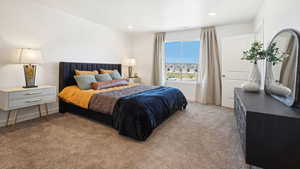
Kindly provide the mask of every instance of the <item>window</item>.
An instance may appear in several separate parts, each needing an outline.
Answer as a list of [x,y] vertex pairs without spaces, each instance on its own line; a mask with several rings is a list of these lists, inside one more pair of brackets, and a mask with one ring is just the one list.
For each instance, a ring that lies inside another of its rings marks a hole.
[[195,81],[197,76],[198,68],[198,64],[200,49],[200,41],[177,41],[173,42],[166,42],[165,45],[165,56],[166,60],[165,65],[166,80],[171,81]]

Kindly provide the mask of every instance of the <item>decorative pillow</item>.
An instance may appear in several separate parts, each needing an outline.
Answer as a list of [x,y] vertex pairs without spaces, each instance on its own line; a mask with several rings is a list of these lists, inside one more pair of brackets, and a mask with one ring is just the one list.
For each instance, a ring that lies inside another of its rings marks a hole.
[[249,81],[246,82],[241,85],[243,90],[247,92],[259,92],[260,91],[260,87],[258,83],[252,82],[247,82]]
[[118,72],[114,72],[110,73],[111,78],[114,80],[121,80],[122,78],[119,72],[117,71]]
[[75,74],[78,75],[94,75],[99,74],[97,70],[91,71],[83,71],[75,69]]
[[91,89],[91,83],[97,82],[95,78],[95,75],[75,75],[74,78],[76,80],[77,84],[81,90],[86,90]]
[[292,92],[290,91],[292,90],[280,84],[272,83],[271,82],[270,89],[271,93],[275,95],[283,96],[284,97],[288,97]]
[[117,72],[119,71],[115,69],[113,70],[100,69],[100,73],[103,74],[107,73],[108,74],[112,73],[113,72]]
[[95,82],[91,84],[91,85],[94,90],[98,90],[103,89],[114,87],[124,86],[128,85],[128,81],[124,80],[114,80],[110,81],[96,82]]
[[109,81],[113,80],[111,76],[109,74],[105,73],[106,74],[99,74],[95,75],[95,77],[98,82]]

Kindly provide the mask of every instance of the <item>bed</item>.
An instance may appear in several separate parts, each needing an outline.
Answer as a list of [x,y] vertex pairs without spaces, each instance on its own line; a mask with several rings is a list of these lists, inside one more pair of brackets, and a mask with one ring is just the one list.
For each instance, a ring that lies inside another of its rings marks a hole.
[[[145,141],[151,134],[153,130],[169,117],[177,111],[185,109],[187,105],[187,102],[185,97],[179,89],[168,87],[158,86],[150,89],[119,98],[113,108],[112,114],[105,113],[86,108],[81,107],[66,101],[60,98],[59,101],[59,110],[61,114],[67,112],[79,115],[99,122],[110,126],[118,130],[119,134],[133,138],[140,141]],[[59,92],[63,91],[66,88],[77,84],[74,78],[74,69],[83,70],[89,70],[89,71],[102,69],[113,70],[117,70],[121,73],[122,64],[107,64],[85,63],[61,62],[59,64]]]

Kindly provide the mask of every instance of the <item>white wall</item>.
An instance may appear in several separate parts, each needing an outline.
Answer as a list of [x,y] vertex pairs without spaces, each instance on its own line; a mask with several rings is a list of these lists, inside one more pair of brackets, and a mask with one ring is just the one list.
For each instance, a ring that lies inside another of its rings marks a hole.
[[151,85],[152,84],[153,60],[153,56],[154,38],[154,34],[152,33],[133,33],[132,36],[132,57],[136,58],[136,66],[135,66],[133,71],[138,73],[138,77],[139,75],[143,84]]
[[[58,62],[62,61],[83,62],[114,63],[121,63],[122,57],[131,56],[130,45],[130,39],[128,35],[94,23],[84,19],[73,16],[58,10],[39,5],[30,0],[23,1],[15,0],[1,0],[0,11],[0,71],[1,77],[0,88],[17,87],[24,85],[24,79],[22,66],[9,63],[14,54],[16,48],[40,48],[43,54],[44,64],[39,66],[37,81],[38,84],[49,84],[58,86]],[[30,114],[31,108],[24,113],[20,113],[20,119],[27,119],[32,117],[38,113]],[[0,126],[6,117],[6,112],[0,112]],[[50,108],[52,112],[57,112],[57,104],[52,104]]]
[[[296,30],[300,31],[300,22],[299,18],[300,14],[299,5],[300,7],[300,1],[298,0],[264,0],[264,3],[257,16],[255,20],[255,25],[256,31],[262,32],[263,31],[265,44],[268,44],[276,33],[283,29],[290,28],[296,29]],[[263,29],[263,30],[259,30],[259,28]],[[260,27],[259,26],[259,25],[264,25]]]
[[[292,28],[298,31],[300,31],[300,23],[299,19],[300,13],[299,9],[298,9],[300,5],[300,1],[298,0],[276,0],[276,3],[274,3],[274,0],[264,0],[264,2],[255,19],[254,24],[254,29],[256,33],[257,37],[256,39],[261,41],[265,43],[265,48],[267,48],[274,35],[283,29]],[[262,60],[261,64],[262,80],[264,80],[265,76],[265,64]]]
[[[134,70],[139,74],[142,79],[142,82],[146,84],[152,84],[152,73],[153,61],[153,53],[154,37],[154,33],[137,33],[132,36],[133,57],[135,57],[137,61],[137,65]],[[222,47],[221,44],[222,38],[240,35],[244,34],[253,33],[253,23],[246,23],[242,24],[238,24],[219,26],[216,27],[220,51]],[[200,39],[200,29],[194,29],[192,30],[182,31],[168,32],[166,36],[166,41],[172,41],[180,39],[185,39],[191,40]],[[195,101],[195,84],[191,83],[167,82],[168,86],[176,87],[182,90],[188,100]],[[220,55],[221,59],[223,57]]]

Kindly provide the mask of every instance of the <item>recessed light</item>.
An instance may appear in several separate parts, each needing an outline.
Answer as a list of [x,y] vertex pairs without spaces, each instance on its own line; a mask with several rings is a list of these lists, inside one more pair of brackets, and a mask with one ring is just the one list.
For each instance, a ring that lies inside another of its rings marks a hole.
[[133,29],[133,27],[134,26],[130,25],[129,24],[128,29]]
[[215,16],[217,14],[213,12],[211,12],[207,14],[210,16]]

